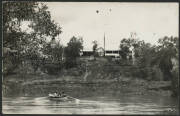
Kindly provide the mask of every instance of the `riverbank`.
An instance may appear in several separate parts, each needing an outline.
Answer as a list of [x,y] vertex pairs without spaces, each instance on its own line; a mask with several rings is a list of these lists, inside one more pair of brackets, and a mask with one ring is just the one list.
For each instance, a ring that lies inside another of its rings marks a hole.
[[40,72],[32,73],[27,74],[22,72],[17,74],[6,76],[3,83],[3,96],[12,96],[16,95],[23,96],[46,96],[48,93],[57,91],[62,90],[71,95],[72,91],[83,92],[80,94],[86,94],[86,90],[93,91],[98,93],[105,94],[114,91],[116,92],[113,94],[120,94],[143,95],[152,95],[171,96],[172,92],[171,91],[171,81],[161,81],[157,79],[156,80],[150,79],[154,77],[147,75],[150,77],[142,77],[143,70],[138,67],[134,66],[124,66],[118,65],[114,62],[108,60],[104,58],[96,58],[96,60],[90,61],[84,58],[78,60],[78,64],[76,67],[68,69],[63,69],[55,75],[51,75],[44,73]]
[[[39,78],[37,76],[36,80],[17,81],[10,80],[6,82],[7,90],[4,95],[7,96],[16,95],[21,96],[45,96],[50,92],[54,92],[57,90],[62,90],[71,95],[71,91],[76,91],[80,92],[80,90],[83,94],[87,92],[86,89],[90,91],[99,92],[103,94],[107,93],[111,93],[113,91],[117,92],[114,94],[120,94],[141,95],[152,95],[157,96],[155,95],[170,96],[172,95],[170,88],[171,82],[167,81],[147,81],[142,79],[124,78],[118,81],[116,80],[104,80],[86,81],[80,80],[82,81],[74,80],[67,79],[70,78],[74,78],[72,77],[65,77],[67,76],[61,77],[59,77],[47,75],[46,76]],[[52,79],[46,79],[47,77]]]
[[[134,111],[138,114],[153,114],[160,114],[179,115],[178,106],[178,99],[171,98],[171,91],[168,89],[164,89],[170,86],[170,82],[160,81],[149,81],[141,79],[129,78],[123,78],[118,81],[116,80],[83,81],[85,80],[80,81],[76,80],[76,81],[69,80],[66,78],[74,78],[72,77],[60,77],[49,75],[34,75],[34,79],[29,79],[22,81],[13,81],[8,81],[10,89],[9,93],[5,95],[8,96],[3,98],[11,99],[13,101],[5,101],[6,109],[4,111],[15,113],[44,113],[50,111],[54,108],[56,112],[50,112],[50,114],[55,113],[63,113],[60,111],[68,111],[64,113],[71,113],[71,110],[67,110],[70,108],[77,108],[77,112],[78,114],[82,113],[82,109],[89,108],[88,112],[95,108],[99,108],[103,112],[106,106],[106,110],[114,108],[112,114],[115,113],[120,114],[124,112],[128,113]],[[59,103],[46,100],[46,98],[49,92],[54,92],[57,90],[63,90],[67,94],[73,97],[80,99],[80,103],[79,104],[67,103]],[[122,109],[115,112],[115,111],[118,108]],[[18,112],[13,112],[15,108]],[[39,112],[40,108],[44,111]],[[91,105],[91,101],[94,101]],[[83,105],[80,108],[79,105]],[[58,110],[62,108],[64,110]],[[12,104],[7,104],[10,102]],[[17,107],[17,102],[19,106]],[[69,104],[69,107],[66,105]],[[79,109],[81,109],[79,113]],[[89,112],[92,114],[93,112]],[[117,106],[117,108],[114,107]]]

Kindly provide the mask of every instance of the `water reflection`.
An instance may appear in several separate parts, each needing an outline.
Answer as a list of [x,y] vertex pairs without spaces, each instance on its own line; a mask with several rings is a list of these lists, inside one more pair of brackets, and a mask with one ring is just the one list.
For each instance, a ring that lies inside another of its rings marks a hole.
[[65,102],[52,101],[45,97],[21,97],[7,98],[3,98],[3,113],[5,114],[9,114],[13,113],[18,114],[168,114],[178,114],[178,106],[177,102],[171,98],[167,97],[167,98],[158,97],[156,96],[155,98],[146,96],[126,96],[110,97],[100,96],[98,97],[89,97],[83,98],[78,102],[73,101]]

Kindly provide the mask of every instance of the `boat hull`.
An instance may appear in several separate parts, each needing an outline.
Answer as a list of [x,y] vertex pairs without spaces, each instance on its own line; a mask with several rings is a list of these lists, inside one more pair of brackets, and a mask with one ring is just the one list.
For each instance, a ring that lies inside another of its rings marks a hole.
[[70,99],[66,97],[62,98],[53,97],[55,98],[51,97],[49,97],[49,100],[58,101],[75,101],[72,99]]

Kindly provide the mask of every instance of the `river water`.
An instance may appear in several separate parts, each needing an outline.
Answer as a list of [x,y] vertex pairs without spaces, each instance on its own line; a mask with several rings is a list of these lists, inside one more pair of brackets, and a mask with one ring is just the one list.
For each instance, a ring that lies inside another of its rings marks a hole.
[[3,98],[2,107],[4,115],[5,114],[165,114],[170,115],[168,114],[178,115],[178,102],[170,97],[146,96],[134,96],[123,95],[119,96],[105,96],[83,97],[78,100],[66,102],[51,101],[46,97],[9,97]]

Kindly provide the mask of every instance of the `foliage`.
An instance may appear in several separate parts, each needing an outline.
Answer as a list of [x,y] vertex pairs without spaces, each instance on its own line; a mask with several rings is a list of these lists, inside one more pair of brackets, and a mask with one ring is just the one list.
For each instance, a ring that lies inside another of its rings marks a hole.
[[54,75],[58,74],[59,72],[63,67],[63,63],[61,62],[59,63],[49,63],[45,64],[42,68],[47,71],[47,74]]
[[55,43],[55,46],[53,47],[52,48],[51,43],[48,43],[44,45],[43,50],[43,54],[47,56],[51,56],[52,60],[51,58],[52,62],[55,61],[53,62],[58,62],[62,61],[63,49],[64,49],[62,45],[59,43]]
[[174,48],[178,49],[179,44],[178,37],[176,37],[170,36],[172,37],[165,36],[165,37],[158,40],[159,45],[160,43],[159,47],[160,49],[165,48],[170,48],[174,47]]
[[155,49],[156,51],[156,46],[153,46],[149,43],[145,43],[143,44],[138,48],[136,49],[138,54],[137,61],[138,59],[138,64],[142,67],[149,67],[153,58],[154,58],[156,52]]
[[93,50],[94,58],[97,54],[97,52],[98,44],[96,40],[94,40],[93,42],[92,40],[93,46]]
[[76,66],[76,58],[80,56],[80,52],[82,51],[83,47],[83,40],[80,36],[80,38],[78,38],[74,36],[73,36],[67,44],[67,47],[65,47],[65,51],[66,63],[66,67],[69,68],[74,66],[75,64]]
[[[172,75],[171,71],[173,67],[173,65],[171,59],[174,58],[178,59],[178,46],[179,48],[178,38],[176,37],[169,37],[165,36],[165,37],[158,40],[159,45],[157,46],[152,46],[151,44],[135,39],[128,39],[124,38],[121,42],[120,46],[121,50],[121,54],[124,60],[126,57],[130,52],[130,47],[132,47],[133,45],[135,52],[135,56],[137,63],[137,65],[143,68],[150,67],[152,70],[154,66],[159,66],[156,68],[160,68],[164,76],[164,80],[167,80],[172,79]],[[152,71],[148,70],[146,71],[145,72],[149,75],[143,75],[146,76],[150,76],[153,74]],[[143,71],[140,72],[143,74]]]
[[138,57],[139,56],[138,53],[137,49],[144,44],[146,43],[142,40],[143,41],[141,41],[137,39],[129,38],[128,39],[124,38],[123,38],[120,43],[120,45],[121,55],[123,59],[126,59],[129,53],[130,54],[131,53],[130,48],[133,47],[135,48],[135,57]]
[[177,58],[178,56],[177,57],[178,51],[178,38],[176,37],[169,37],[165,36],[164,38],[160,39],[158,40],[160,41],[158,41],[160,45],[157,48],[156,56],[155,57],[152,61],[153,66],[154,64],[158,65],[161,70],[162,71],[164,75],[164,79],[167,80],[171,79],[172,77],[171,71],[173,67],[173,65],[171,61],[172,58]]
[[[41,52],[43,48],[42,47],[46,42],[46,38],[47,36],[52,37],[54,37],[61,33],[61,28],[52,20],[51,19],[50,13],[51,12],[47,11],[47,6],[41,3],[33,2],[18,2],[12,1],[14,2],[3,2],[3,46],[9,48],[13,50],[17,50],[18,52],[18,57],[16,66],[24,60],[28,59],[37,58],[41,56],[40,52]],[[22,30],[21,25],[25,22],[30,22],[29,27],[32,31],[29,33]],[[32,64],[34,64],[36,68],[38,63],[39,65],[39,63],[32,61]],[[7,57],[15,57],[10,55]],[[11,59],[10,61],[6,61],[8,62],[12,62]],[[9,60],[7,59],[5,58],[5,60]]]
[[123,40],[122,38],[120,45],[121,55],[123,59],[126,59],[128,54],[130,51],[129,52],[130,44],[130,39],[128,39],[124,38]]
[[179,93],[179,67],[177,66],[176,68],[172,70],[172,92],[173,92],[172,96],[177,97]]

